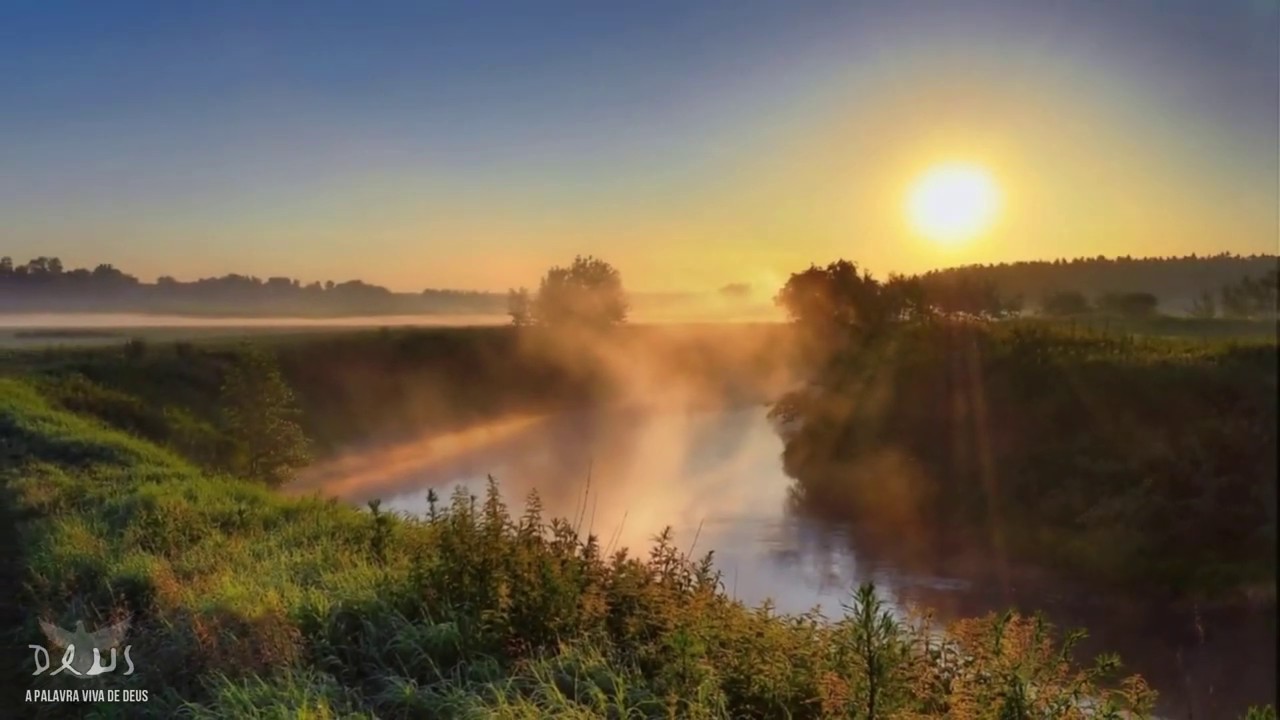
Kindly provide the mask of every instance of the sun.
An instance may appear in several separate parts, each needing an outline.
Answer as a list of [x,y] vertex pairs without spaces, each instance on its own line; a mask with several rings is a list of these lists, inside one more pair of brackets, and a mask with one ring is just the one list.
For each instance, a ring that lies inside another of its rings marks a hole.
[[970,164],[952,163],[932,167],[911,186],[906,205],[907,216],[916,231],[933,241],[944,244],[952,244],[972,239],[986,230],[993,224],[1000,205],[1000,193],[991,175],[982,167]]

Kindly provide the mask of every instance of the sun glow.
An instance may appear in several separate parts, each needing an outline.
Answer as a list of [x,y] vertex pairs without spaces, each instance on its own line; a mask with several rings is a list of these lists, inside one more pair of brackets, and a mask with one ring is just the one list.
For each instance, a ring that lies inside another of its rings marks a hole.
[[949,164],[932,167],[913,184],[907,198],[906,213],[914,229],[922,235],[938,243],[951,244],[969,240],[980,234],[992,225],[1000,205],[1000,193],[990,174],[984,168],[967,164]]

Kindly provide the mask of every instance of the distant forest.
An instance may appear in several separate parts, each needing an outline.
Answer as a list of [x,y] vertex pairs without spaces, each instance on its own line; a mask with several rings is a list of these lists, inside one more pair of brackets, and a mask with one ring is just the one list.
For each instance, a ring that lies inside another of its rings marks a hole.
[[145,283],[107,263],[91,268],[66,269],[57,257],[39,257],[23,265],[15,265],[9,256],[0,258],[0,312],[135,312],[178,315],[324,317],[427,313],[500,314],[506,311],[506,294],[474,291],[427,289],[419,293],[399,293],[358,280],[304,283],[289,277],[261,278],[236,274],[184,282],[168,276],[159,277],[155,283]]
[[1169,315],[1197,314],[1207,293],[1216,297],[1226,287],[1235,286],[1247,279],[1265,278],[1278,270],[1280,259],[1275,255],[1257,255],[1243,256],[1224,253],[1210,256],[1134,258],[1128,256],[1067,259],[964,266],[926,273],[920,277],[927,284],[965,282],[977,285],[993,285],[1002,297],[1022,299],[1027,309],[1039,309],[1045,300],[1064,293],[1080,294],[1093,303],[1109,296],[1131,293],[1143,293],[1155,296],[1161,312]]
[[[289,277],[261,278],[236,274],[183,282],[167,275],[149,284],[107,263],[90,268],[67,269],[57,257],[39,257],[21,265],[4,256],[0,261],[0,312],[133,312],[182,315],[258,317],[328,317],[405,314],[503,314],[508,310],[506,293],[428,288],[419,293],[396,292],[358,280],[305,283]],[[1017,298],[1029,311],[1040,307],[1043,299],[1057,293],[1078,293],[1091,300],[1118,293],[1149,293],[1158,299],[1160,312],[1177,315],[1196,312],[1206,296],[1248,278],[1262,278],[1275,273],[1279,263],[1276,255],[1224,255],[1159,258],[1095,258],[967,266],[928,272],[920,277],[926,286],[961,285],[992,288],[1003,298]],[[719,291],[723,299],[743,302],[771,297],[776,289],[732,284]],[[695,296],[672,294],[647,297],[658,305],[679,303]]]

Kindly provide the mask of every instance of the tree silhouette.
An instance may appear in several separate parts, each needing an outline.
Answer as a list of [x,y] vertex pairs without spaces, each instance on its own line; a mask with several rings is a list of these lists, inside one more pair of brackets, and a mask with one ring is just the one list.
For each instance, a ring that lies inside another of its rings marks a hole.
[[1217,302],[1214,294],[1207,290],[1203,290],[1197,298],[1193,299],[1191,307],[1188,310],[1188,314],[1192,317],[1203,319],[1211,319],[1217,317]]
[[1094,298],[1109,293],[1140,291],[1155,294],[1162,306],[1185,308],[1204,290],[1216,291],[1225,284],[1235,284],[1245,277],[1257,277],[1276,270],[1277,255],[1236,255],[1223,252],[1213,255],[1191,255],[1183,257],[1100,257],[969,265],[927,272],[923,277],[928,287],[934,279],[966,277],[976,280],[993,281],[1003,296],[1039,297],[1059,291],[1077,291]]
[[882,289],[894,319],[911,320],[922,319],[932,316],[935,310],[934,306],[930,303],[924,286],[919,277],[910,277],[892,273]]
[[856,263],[841,259],[822,267],[812,265],[806,270],[792,274],[775,298],[775,303],[784,309],[792,321],[818,334],[855,332],[868,335],[878,329],[891,314],[881,293],[881,284],[868,273],[860,271]]
[[512,319],[512,323],[517,326],[526,326],[534,323],[534,308],[532,296],[527,288],[522,287],[518,289],[511,289],[508,293],[508,313]]
[[1245,277],[1237,283],[1223,286],[1220,290],[1223,315],[1235,318],[1250,318],[1259,316],[1274,315],[1277,311],[1277,278],[1280,272],[1273,269],[1259,278]]
[[511,290],[508,295],[508,312],[516,325],[574,326],[600,328],[625,322],[629,306],[619,271],[606,261],[590,256],[577,256],[569,267],[553,266],[542,278],[537,293],[531,297],[527,289]]
[[986,319],[998,319],[1018,314],[1022,310],[1023,302],[1020,295],[1009,297],[1003,295],[998,285],[992,279],[966,275],[926,275],[920,279],[927,300],[934,310],[949,316],[961,316]]
[[851,261],[839,260],[822,267],[812,265],[804,271],[792,274],[775,299],[775,303],[784,308],[791,320],[808,331],[813,339],[834,338],[851,333],[862,337],[875,335],[891,323],[924,320],[938,314],[994,319],[1015,315],[1023,310],[1021,297],[1004,298],[994,283],[965,276],[905,276],[893,273],[883,284]]

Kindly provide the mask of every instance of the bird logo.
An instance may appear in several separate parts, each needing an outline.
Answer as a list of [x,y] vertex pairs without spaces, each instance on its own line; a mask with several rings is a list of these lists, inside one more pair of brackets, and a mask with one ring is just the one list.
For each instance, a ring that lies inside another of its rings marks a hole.
[[[117,659],[116,650],[123,642],[131,620],[126,619],[91,633],[87,632],[82,621],[77,621],[73,632],[66,630],[44,620],[39,621],[42,631],[54,648],[65,650],[59,667],[50,674],[57,674],[65,670],[78,677],[86,678],[114,671]],[[46,649],[39,646],[29,646],[36,649],[37,676],[50,666]],[[123,655],[128,667],[125,675],[133,674],[134,666],[129,654],[130,646],[124,646]],[[104,657],[109,654],[109,663],[104,665]],[[45,652],[43,667],[39,656]]]

